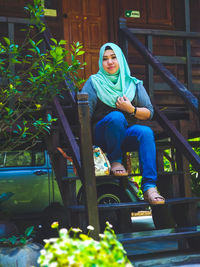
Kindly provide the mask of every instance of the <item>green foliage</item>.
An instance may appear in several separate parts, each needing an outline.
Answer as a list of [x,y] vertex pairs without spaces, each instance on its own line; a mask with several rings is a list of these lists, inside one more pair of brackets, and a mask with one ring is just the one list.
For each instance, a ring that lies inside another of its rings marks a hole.
[[[25,29],[21,29],[26,33],[22,44],[16,44],[5,36],[0,44],[0,135],[0,139],[4,141],[1,146],[1,150],[12,150],[18,145],[28,142],[34,145],[37,141],[37,139],[49,133],[52,123],[56,121],[56,118],[52,118],[50,114],[46,114],[45,110],[52,100],[55,95],[62,95],[63,91],[68,89],[64,83],[66,76],[70,78],[77,91],[83,81],[78,75],[78,71],[85,65],[79,61],[78,57],[84,53],[82,45],[78,42],[71,45],[71,51],[65,49],[66,40],[57,41],[52,37],[50,48],[45,50],[41,48],[45,46],[45,41],[42,33],[45,31],[45,25],[42,20],[43,16],[43,9],[41,4],[41,0],[34,0],[34,5],[27,5],[25,8],[30,15],[31,21],[35,25],[30,25]],[[67,58],[72,60],[66,61]]]
[[129,152],[128,155],[129,153],[131,164],[131,175],[132,175],[131,179],[135,184],[136,182],[136,184],[138,188],[137,194],[139,198],[142,198],[143,197],[143,193],[141,189],[142,176],[138,174],[141,174],[140,170],[139,161],[138,152]]
[[3,246],[7,246],[11,247],[20,246],[24,245],[31,241],[32,239],[34,228],[34,226],[31,226],[27,228],[26,229],[24,233],[24,234],[17,236],[13,236],[6,238],[1,238],[0,240],[0,244],[1,248]]
[[[191,182],[192,186],[192,191],[196,196],[200,196],[200,170],[199,173],[197,171],[193,169],[192,165],[188,166],[190,167]],[[200,147],[195,147],[197,148],[193,148],[196,153],[200,156]],[[200,142],[200,137],[192,139],[189,140],[191,141],[195,141]]]
[[[82,266],[88,267],[93,266],[100,267],[104,267],[126,266],[129,262],[127,258],[125,250],[123,248],[122,244],[118,241],[114,232],[111,228],[112,227],[107,221],[104,234],[100,234],[100,239],[101,240],[97,241],[87,235],[82,233],[81,229],[75,229],[71,228],[70,230],[64,229],[59,230],[59,238],[52,238],[48,240],[45,240],[45,244],[44,249],[41,250],[41,254],[38,261],[39,265],[45,267],[56,266],[58,267],[71,266],[75,267]],[[58,223],[55,223],[51,226],[54,228],[58,228]],[[94,229],[92,226],[88,226],[89,232]],[[132,266],[131,264],[128,266]]]

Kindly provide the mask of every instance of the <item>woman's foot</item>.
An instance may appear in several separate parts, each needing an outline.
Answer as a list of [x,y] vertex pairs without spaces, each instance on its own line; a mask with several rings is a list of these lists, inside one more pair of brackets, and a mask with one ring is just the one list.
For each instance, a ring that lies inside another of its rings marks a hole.
[[153,187],[149,189],[144,193],[144,201],[149,202],[150,205],[154,205],[165,204],[165,198],[160,195],[155,187]]
[[128,173],[124,167],[120,162],[114,162],[112,163],[111,164],[111,173],[115,176],[127,176],[128,174]]

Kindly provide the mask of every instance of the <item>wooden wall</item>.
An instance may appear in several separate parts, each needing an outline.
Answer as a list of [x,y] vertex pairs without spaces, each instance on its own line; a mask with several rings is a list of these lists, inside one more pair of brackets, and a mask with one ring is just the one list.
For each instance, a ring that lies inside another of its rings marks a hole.
[[[44,1],[47,3],[45,8],[54,9],[57,11],[57,15],[58,16],[54,17],[45,16],[45,19],[54,37],[58,39],[59,40],[63,38],[63,27],[62,22],[63,24],[62,17],[62,0],[51,0],[47,1]],[[28,18],[28,15],[24,8],[26,5],[33,2],[32,0],[0,0],[0,16],[9,17]],[[0,31],[0,35],[4,37],[7,33],[7,27],[5,22],[5,25],[1,23]],[[17,30],[22,26],[16,25],[17,35],[20,35],[19,31]]]

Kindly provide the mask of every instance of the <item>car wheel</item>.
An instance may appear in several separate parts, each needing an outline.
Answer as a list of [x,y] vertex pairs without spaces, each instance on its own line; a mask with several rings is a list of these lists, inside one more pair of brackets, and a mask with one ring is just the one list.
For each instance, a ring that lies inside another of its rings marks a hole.
[[[132,222],[131,221],[131,210],[125,210],[121,211],[117,210],[100,210],[99,212],[100,226],[100,231],[103,232],[105,228],[107,220],[113,227],[116,233],[123,232],[122,228],[122,224],[127,225],[131,227]],[[105,183],[103,184],[97,185],[97,200],[98,204],[108,204],[126,202],[131,202],[131,200],[126,193],[127,192],[122,192],[118,184],[111,184]],[[79,204],[82,204],[84,200],[83,199],[83,189],[82,187],[80,191],[79,191],[77,199]]]
[[[127,196],[125,192],[121,192],[121,190],[119,186],[112,184],[109,185],[105,184],[106,185],[101,185],[97,187],[97,198],[98,204],[108,204],[126,202],[130,202],[130,200],[128,196]],[[118,210],[100,210],[99,214],[100,220],[100,227],[101,231],[103,231],[105,227],[106,221],[108,221],[113,227],[116,233],[121,232],[121,221],[123,215],[123,222],[124,218],[123,214]],[[130,224],[131,222],[131,211],[127,211],[126,215],[126,224]]]

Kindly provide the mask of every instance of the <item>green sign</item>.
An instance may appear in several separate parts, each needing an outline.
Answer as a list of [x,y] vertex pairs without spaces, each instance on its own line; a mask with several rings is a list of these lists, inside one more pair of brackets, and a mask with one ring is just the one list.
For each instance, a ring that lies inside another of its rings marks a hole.
[[126,10],[125,13],[125,17],[140,18],[140,11],[132,10]]

